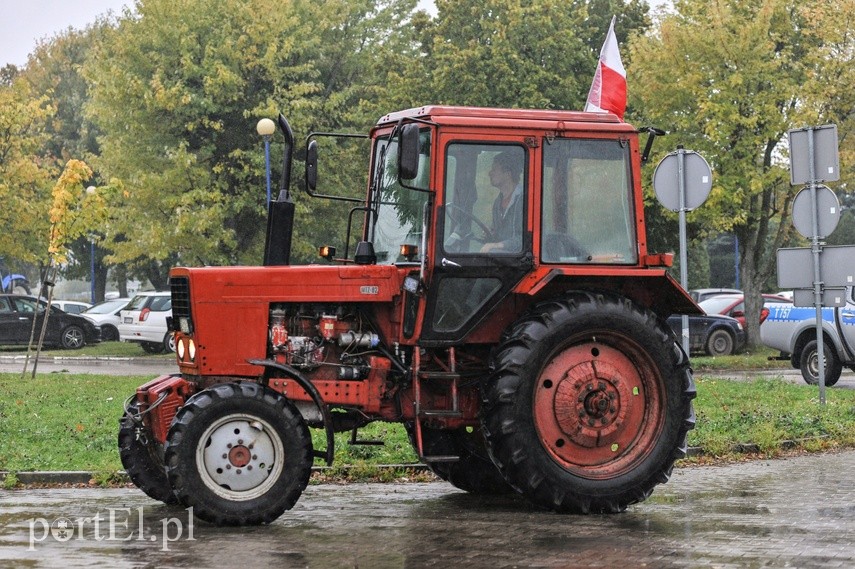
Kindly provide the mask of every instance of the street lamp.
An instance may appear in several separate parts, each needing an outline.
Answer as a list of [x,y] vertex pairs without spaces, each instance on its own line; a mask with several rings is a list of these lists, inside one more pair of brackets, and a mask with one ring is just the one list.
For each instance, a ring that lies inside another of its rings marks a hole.
[[[96,301],[95,284],[95,236],[91,232],[89,236],[90,242],[90,303],[94,305]],[[94,195],[96,191],[96,187],[90,185],[86,190],[87,195]]]
[[263,138],[265,147],[265,159],[266,185],[267,205],[271,200],[271,190],[270,155],[270,140],[275,131],[275,125],[274,121],[268,118],[263,118],[257,122],[257,132]]

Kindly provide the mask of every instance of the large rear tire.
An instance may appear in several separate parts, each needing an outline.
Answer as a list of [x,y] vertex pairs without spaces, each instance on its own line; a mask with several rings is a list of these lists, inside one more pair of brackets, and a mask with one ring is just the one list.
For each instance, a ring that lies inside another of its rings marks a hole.
[[591,513],[618,512],[648,497],[656,485],[668,480],[675,460],[686,455],[686,434],[695,424],[692,400],[696,394],[687,356],[677,345],[670,330],[650,312],[617,295],[578,292],[538,305],[508,330],[496,352],[494,370],[484,390],[482,422],[491,456],[507,481],[533,503],[558,512]]
[[165,450],[165,460],[168,478],[175,494],[183,505],[193,507],[195,516],[218,525],[251,525],[271,522],[294,505],[308,483],[312,461],[312,446],[307,426],[294,405],[277,393],[254,383],[243,382],[218,385],[200,392],[190,398],[178,412],[168,433]]
[[138,415],[138,404],[134,401],[128,407],[126,412],[119,421],[118,443],[121,462],[132,482],[151,498],[171,505],[179,502],[173,493],[167,477],[162,458],[151,442],[146,439],[145,431]]
[[[470,431],[465,428],[451,430],[422,427],[423,450],[426,456],[459,456],[459,461],[425,461],[430,469],[441,479],[466,492],[481,495],[501,495],[515,492],[513,488],[506,482],[499,471],[490,459],[481,429],[477,428]],[[414,448],[416,448],[414,429],[407,424],[407,430]]]

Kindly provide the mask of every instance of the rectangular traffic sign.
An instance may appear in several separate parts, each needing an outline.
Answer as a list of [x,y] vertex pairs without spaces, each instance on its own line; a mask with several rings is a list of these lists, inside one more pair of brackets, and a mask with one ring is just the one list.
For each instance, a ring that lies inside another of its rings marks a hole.
[[[822,297],[821,302],[823,307],[841,307],[846,305],[846,288],[825,288],[822,292]],[[793,305],[796,307],[815,307],[815,302],[814,291],[811,289],[795,289],[793,292]]]
[[[830,182],[839,180],[839,162],[837,128],[835,124],[791,130],[788,132],[789,138],[791,185],[807,184],[813,182]],[[811,135],[813,139],[814,179],[811,179],[810,164],[810,141]]]
[[[813,254],[810,248],[783,248],[777,250],[778,284],[780,288],[789,289],[812,289],[814,285]],[[822,248],[819,257],[820,280],[826,288],[850,286],[855,285],[855,246],[848,245],[844,246],[826,246]]]

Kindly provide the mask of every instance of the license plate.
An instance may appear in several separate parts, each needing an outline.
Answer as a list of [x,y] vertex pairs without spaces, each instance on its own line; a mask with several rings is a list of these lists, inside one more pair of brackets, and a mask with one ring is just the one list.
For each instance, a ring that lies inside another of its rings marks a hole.
[[124,317],[124,322],[125,324],[129,324],[133,323],[133,317]]

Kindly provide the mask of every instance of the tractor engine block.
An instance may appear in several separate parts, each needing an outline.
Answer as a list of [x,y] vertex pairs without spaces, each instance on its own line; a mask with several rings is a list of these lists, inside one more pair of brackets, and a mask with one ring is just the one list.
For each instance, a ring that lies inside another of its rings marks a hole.
[[358,312],[343,306],[333,307],[325,305],[301,304],[273,304],[269,312],[269,355],[277,361],[309,373],[339,380],[360,380],[365,378],[370,370],[365,356],[380,344],[379,336],[370,329],[368,324]]

